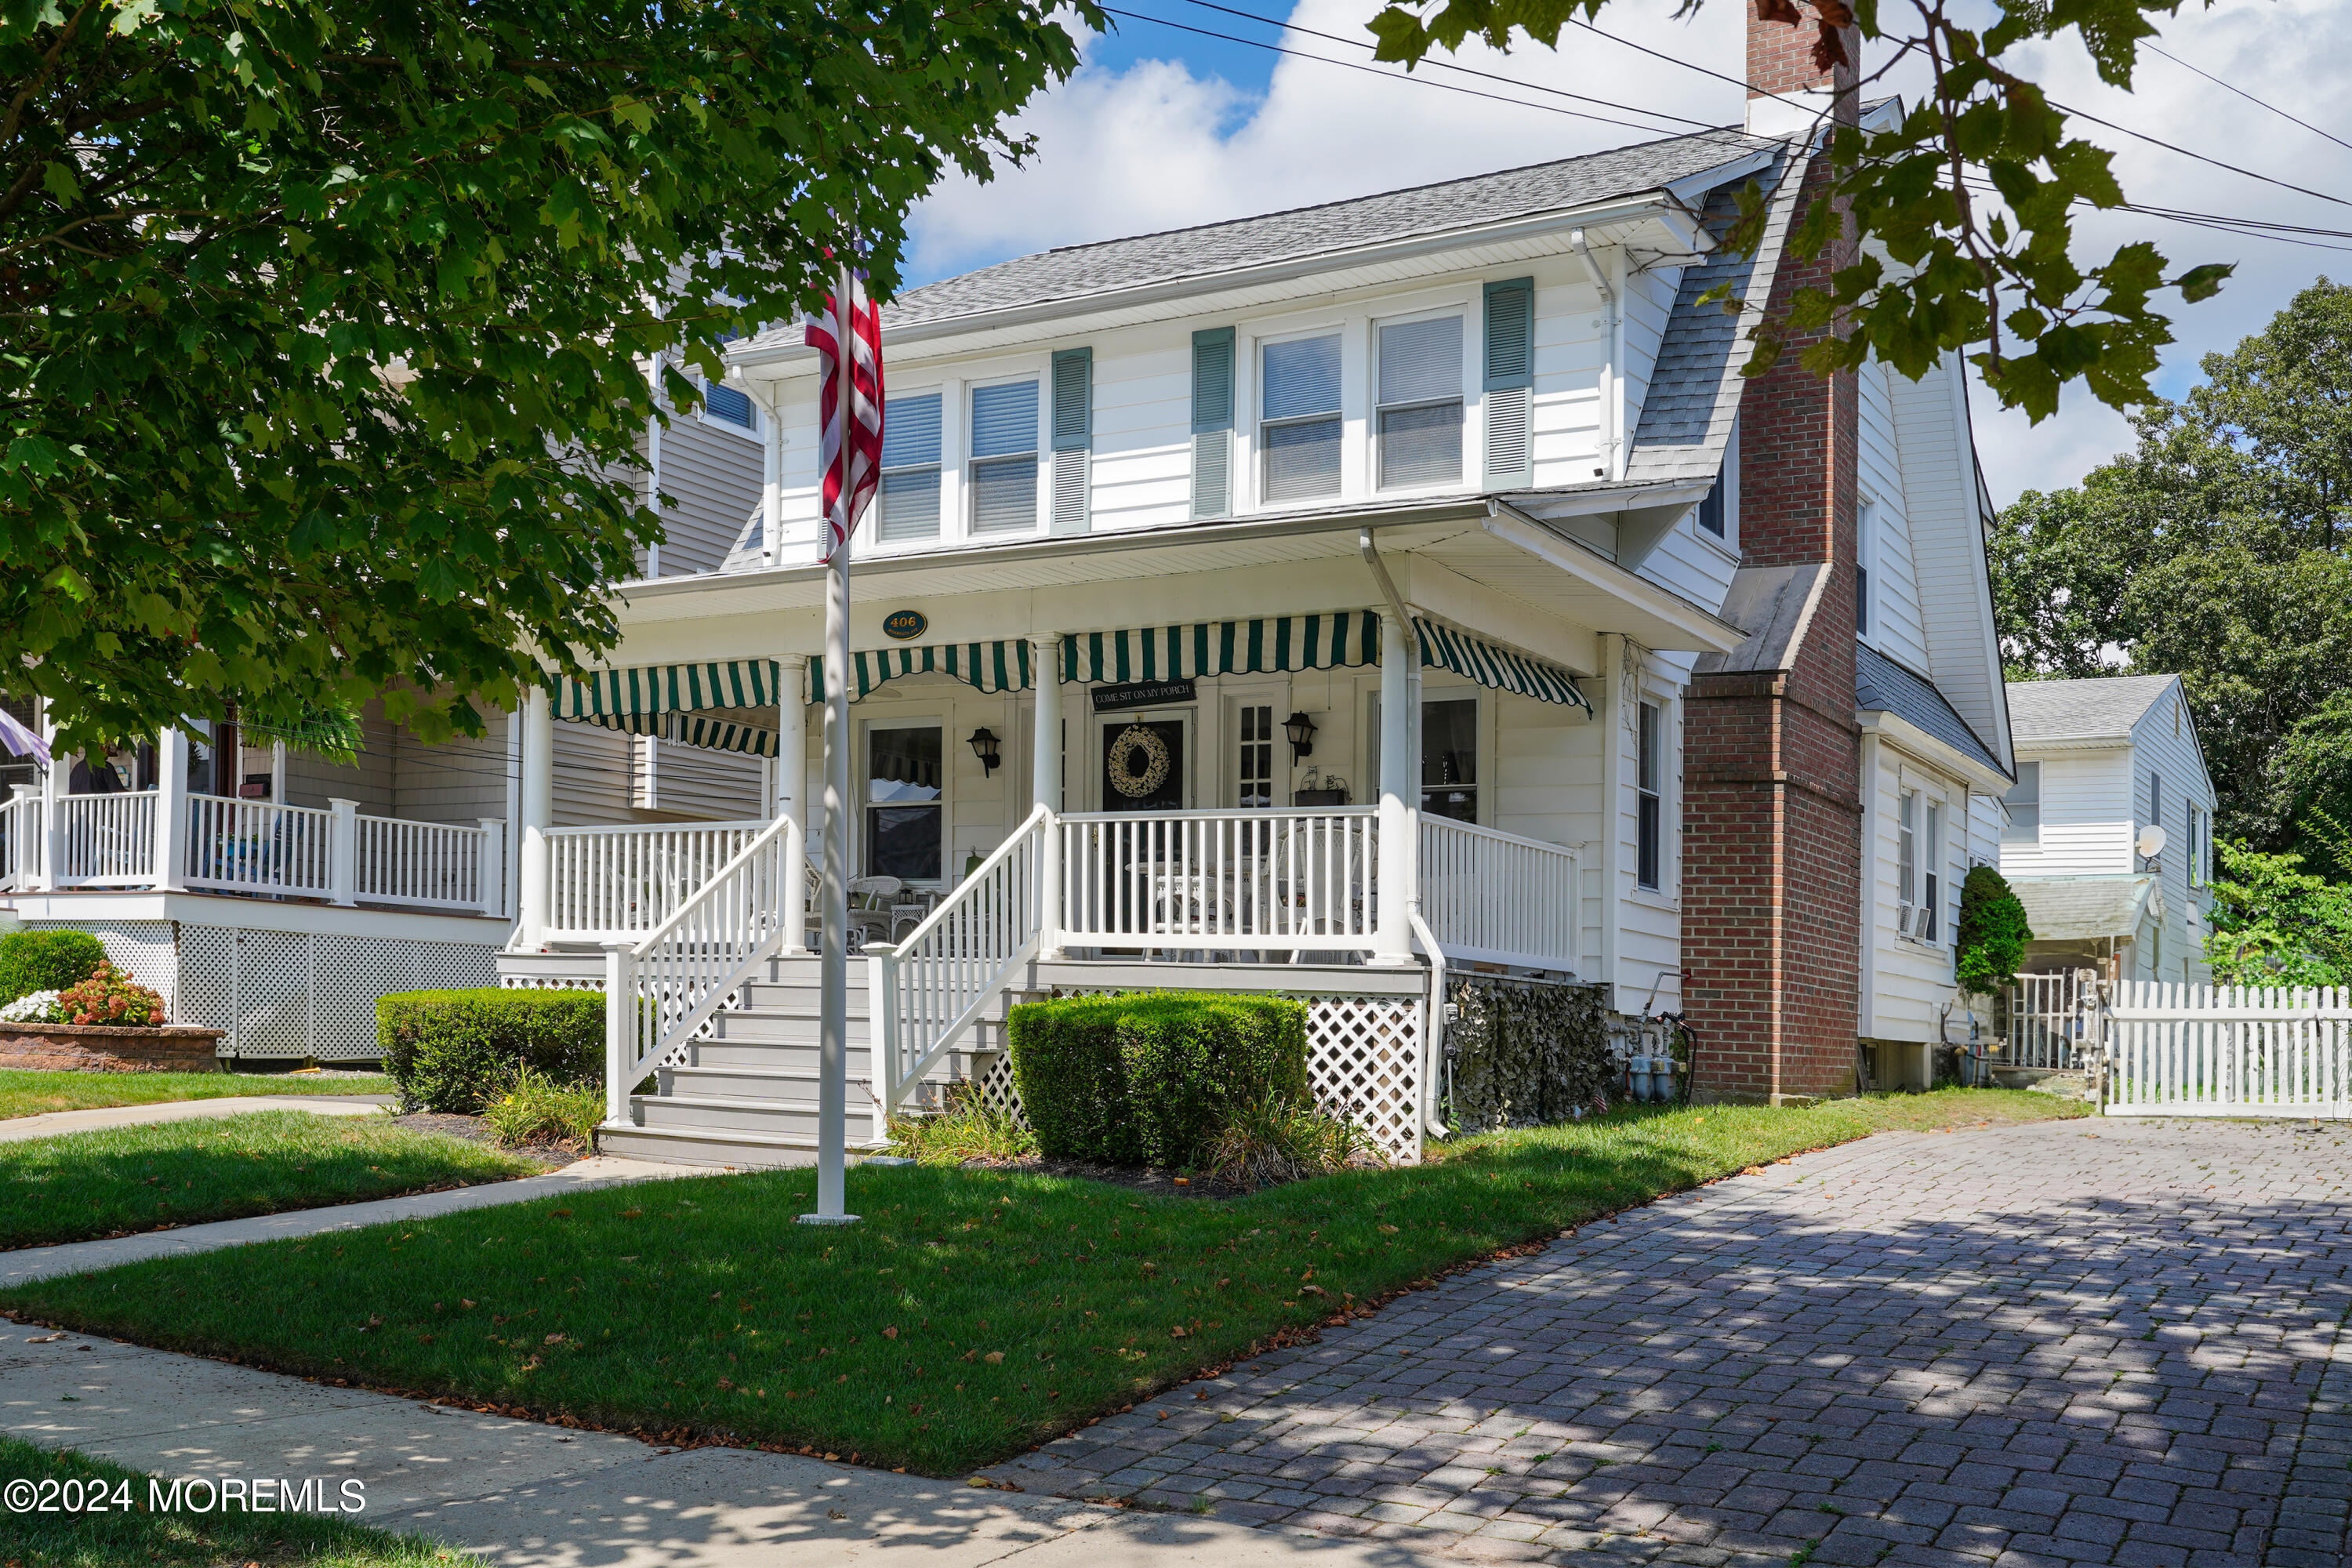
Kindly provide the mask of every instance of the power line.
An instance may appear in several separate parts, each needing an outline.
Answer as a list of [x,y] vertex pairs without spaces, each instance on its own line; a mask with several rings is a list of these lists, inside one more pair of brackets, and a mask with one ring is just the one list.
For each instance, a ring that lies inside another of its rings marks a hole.
[[2150,52],[2200,76],[2220,87],[2347,150],[2352,150],[2352,143],[2215,76],[2170,54],[2150,42],[2141,46]]

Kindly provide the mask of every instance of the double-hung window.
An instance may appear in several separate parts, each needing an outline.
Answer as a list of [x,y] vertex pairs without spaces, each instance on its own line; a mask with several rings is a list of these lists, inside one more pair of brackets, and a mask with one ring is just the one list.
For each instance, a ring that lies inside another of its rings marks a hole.
[[1934,942],[1939,940],[1941,902],[1944,882],[1942,872],[1944,861],[1943,805],[1931,800],[1925,808],[1925,863],[1920,913],[1915,924],[1916,933],[1922,942]]
[[887,398],[878,509],[878,538],[884,542],[936,538],[940,534],[942,394],[932,392]]
[[2186,826],[2188,841],[2186,848],[2186,868],[2189,886],[2202,888],[2207,880],[2206,857],[2210,833],[2209,820],[2203,807],[2191,801],[2186,807]]
[[1340,338],[1336,334],[1266,343],[1262,350],[1262,407],[1263,495],[1267,503],[1278,503],[1338,495],[1341,488]]
[[975,387],[971,393],[971,531],[977,535],[1034,531],[1038,523],[1038,382],[1032,380]]
[[1384,324],[1379,326],[1378,482],[1382,489],[1459,483],[1462,477],[1463,404],[1463,322],[1459,315]]
[[906,881],[934,881],[942,878],[943,812],[943,730],[936,724],[869,725],[865,862],[866,875],[895,877]]
[[[705,415],[708,418],[731,425],[745,430],[757,429],[756,411],[751,397],[741,389],[727,385],[720,381],[706,379],[703,384]],[[722,345],[741,338],[740,332],[726,331],[718,334],[717,342]]]
[[1917,855],[1916,828],[1919,801],[1916,791],[1904,790],[1899,794],[1897,817],[1897,931],[1907,934],[1915,931],[1917,900]]
[[1639,705],[1637,774],[1637,829],[1636,883],[1642,889],[1654,890],[1662,886],[1664,850],[1664,754],[1661,706],[1644,701]]
[[1448,698],[1422,703],[1422,776],[1421,808],[1423,815],[1475,825],[1478,818],[1478,704],[1475,699]]
[[2009,819],[2002,835],[2004,842],[2038,843],[2040,824],[2040,762],[2020,762],[2017,765],[2017,782],[2005,796]]

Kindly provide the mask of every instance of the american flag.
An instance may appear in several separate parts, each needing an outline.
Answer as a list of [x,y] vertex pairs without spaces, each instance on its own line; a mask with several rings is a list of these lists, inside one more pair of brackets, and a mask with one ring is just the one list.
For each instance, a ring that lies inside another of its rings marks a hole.
[[[877,308],[866,292],[864,275],[847,269],[848,296],[845,334],[839,295],[828,297],[824,314],[806,324],[804,342],[818,351],[822,366],[820,454],[823,476],[823,500],[828,525],[819,559],[830,562],[835,552],[845,547],[877,488],[884,435],[884,386]],[[839,375],[843,367],[840,344],[845,335],[849,344],[849,434],[844,440]]]

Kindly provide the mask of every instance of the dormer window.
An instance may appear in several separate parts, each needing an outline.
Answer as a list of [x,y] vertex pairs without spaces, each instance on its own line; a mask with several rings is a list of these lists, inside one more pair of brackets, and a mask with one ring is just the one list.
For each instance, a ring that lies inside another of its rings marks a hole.
[[1266,343],[1262,351],[1263,387],[1260,442],[1264,456],[1264,499],[1271,504],[1339,495],[1341,488],[1340,338],[1335,334]]
[[1378,483],[1383,489],[1460,483],[1462,476],[1463,379],[1462,319],[1457,315],[1385,324],[1379,328]]

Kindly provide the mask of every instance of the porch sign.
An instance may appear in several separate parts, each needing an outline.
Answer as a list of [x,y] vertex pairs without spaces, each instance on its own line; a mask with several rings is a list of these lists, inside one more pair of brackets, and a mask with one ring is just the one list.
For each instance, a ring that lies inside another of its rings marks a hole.
[[1097,713],[1192,703],[1196,700],[1196,684],[1192,679],[1095,688],[1091,695],[1092,709]]
[[818,352],[822,372],[820,455],[826,522],[824,554],[827,564],[824,759],[824,836],[820,900],[821,964],[819,1152],[815,1212],[798,1216],[803,1224],[835,1225],[856,1223],[845,1211],[846,995],[847,865],[849,854],[850,783],[848,687],[851,538],[878,484],[886,402],[877,309],[845,258],[838,261],[836,285],[824,314],[806,324],[804,341]]

